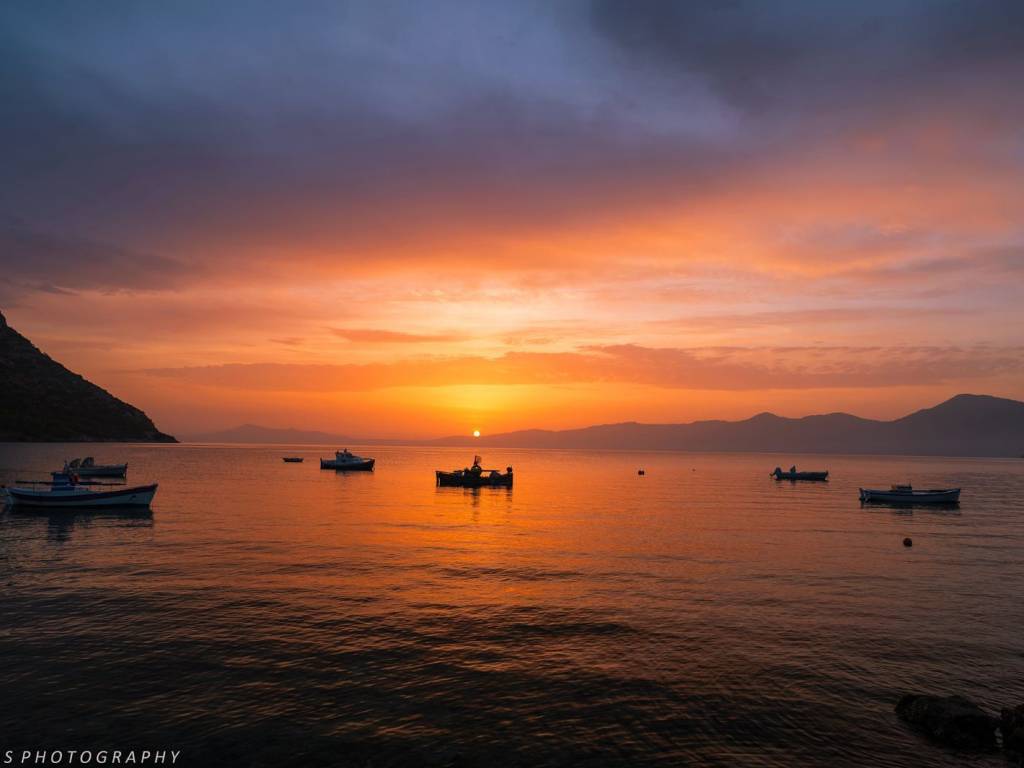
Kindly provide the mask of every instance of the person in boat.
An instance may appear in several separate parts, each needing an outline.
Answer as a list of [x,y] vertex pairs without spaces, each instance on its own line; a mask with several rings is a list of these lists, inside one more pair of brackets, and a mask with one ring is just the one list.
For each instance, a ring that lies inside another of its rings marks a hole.
[[797,470],[796,465],[793,465],[789,470],[790,473],[796,473]]

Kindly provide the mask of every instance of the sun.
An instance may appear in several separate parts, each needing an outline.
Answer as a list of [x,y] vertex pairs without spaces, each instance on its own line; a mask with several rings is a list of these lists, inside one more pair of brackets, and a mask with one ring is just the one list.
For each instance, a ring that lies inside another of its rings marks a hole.
[[473,431],[473,436],[477,438],[480,437],[480,429],[479,431],[478,429]]

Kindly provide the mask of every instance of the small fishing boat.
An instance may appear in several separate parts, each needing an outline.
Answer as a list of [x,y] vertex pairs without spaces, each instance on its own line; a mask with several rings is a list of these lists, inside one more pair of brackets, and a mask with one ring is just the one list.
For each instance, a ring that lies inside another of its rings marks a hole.
[[302,463],[305,459],[302,457],[283,457],[283,461],[286,463]]
[[12,487],[6,489],[9,505],[16,506],[76,509],[92,507],[101,508],[130,506],[139,507],[148,507],[154,498],[157,488],[157,484],[133,487],[120,487],[116,490],[108,490],[96,491],[79,482],[75,475],[62,472],[53,472],[50,483],[37,483],[47,488],[30,488]]
[[69,472],[83,478],[96,477],[117,477],[122,478],[126,477],[127,469],[127,463],[122,464],[100,465],[95,464],[93,457],[87,457],[81,460],[77,459],[65,464],[64,472]]
[[437,486],[474,488],[481,487],[513,487],[513,471],[511,466],[507,467],[504,474],[495,469],[482,469],[481,464],[482,458],[474,455],[474,461],[471,467],[449,472],[436,470],[436,482]]
[[334,459],[320,459],[320,468],[342,471],[372,471],[375,463],[375,459],[360,457],[351,453],[346,448],[341,451],[336,451]]
[[955,504],[959,502],[960,488],[944,489],[915,490],[909,485],[892,485],[889,490],[859,489],[860,502],[876,502],[896,504]]
[[829,471],[798,471],[795,465],[787,471],[783,471],[779,466],[770,474],[777,480],[797,480],[820,481],[827,480]]

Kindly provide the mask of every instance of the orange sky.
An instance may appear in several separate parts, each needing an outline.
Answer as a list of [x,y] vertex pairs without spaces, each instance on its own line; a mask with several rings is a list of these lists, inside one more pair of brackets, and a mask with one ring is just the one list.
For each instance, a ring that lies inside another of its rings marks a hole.
[[872,5],[823,16],[814,3],[796,4],[792,18],[753,9],[726,19],[699,10],[595,5],[477,10],[447,5],[435,17],[412,4],[387,17],[367,6],[337,18],[325,7],[321,19],[267,9],[238,20],[221,8],[115,14],[6,9],[14,118],[0,128],[12,178],[0,194],[0,305],[12,325],[57,359],[148,412],[164,430],[185,437],[246,422],[376,437],[421,437],[634,420],[659,422],[842,410],[890,418],[968,390],[1024,399],[1024,144],[1020,139],[1022,54],[1003,37],[1003,4],[984,5],[960,41],[961,20],[930,4]]

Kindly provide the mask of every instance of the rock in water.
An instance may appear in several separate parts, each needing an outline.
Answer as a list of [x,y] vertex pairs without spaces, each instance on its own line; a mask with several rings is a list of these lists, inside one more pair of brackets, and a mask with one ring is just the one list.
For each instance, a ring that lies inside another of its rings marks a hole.
[[1024,754],[1024,704],[1011,709],[1007,708],[1001,709],[1001,722],[1000,726],[1003,739],[1003,745],[1005,749]]
[[895,709],[901,719],[920,728],[931,737],[947,745],[963,749],[990,749],[995,747],[997,720],[971,701],[961,696],[950,696],[944,697],[927,695],[907,694],[900,699]]

